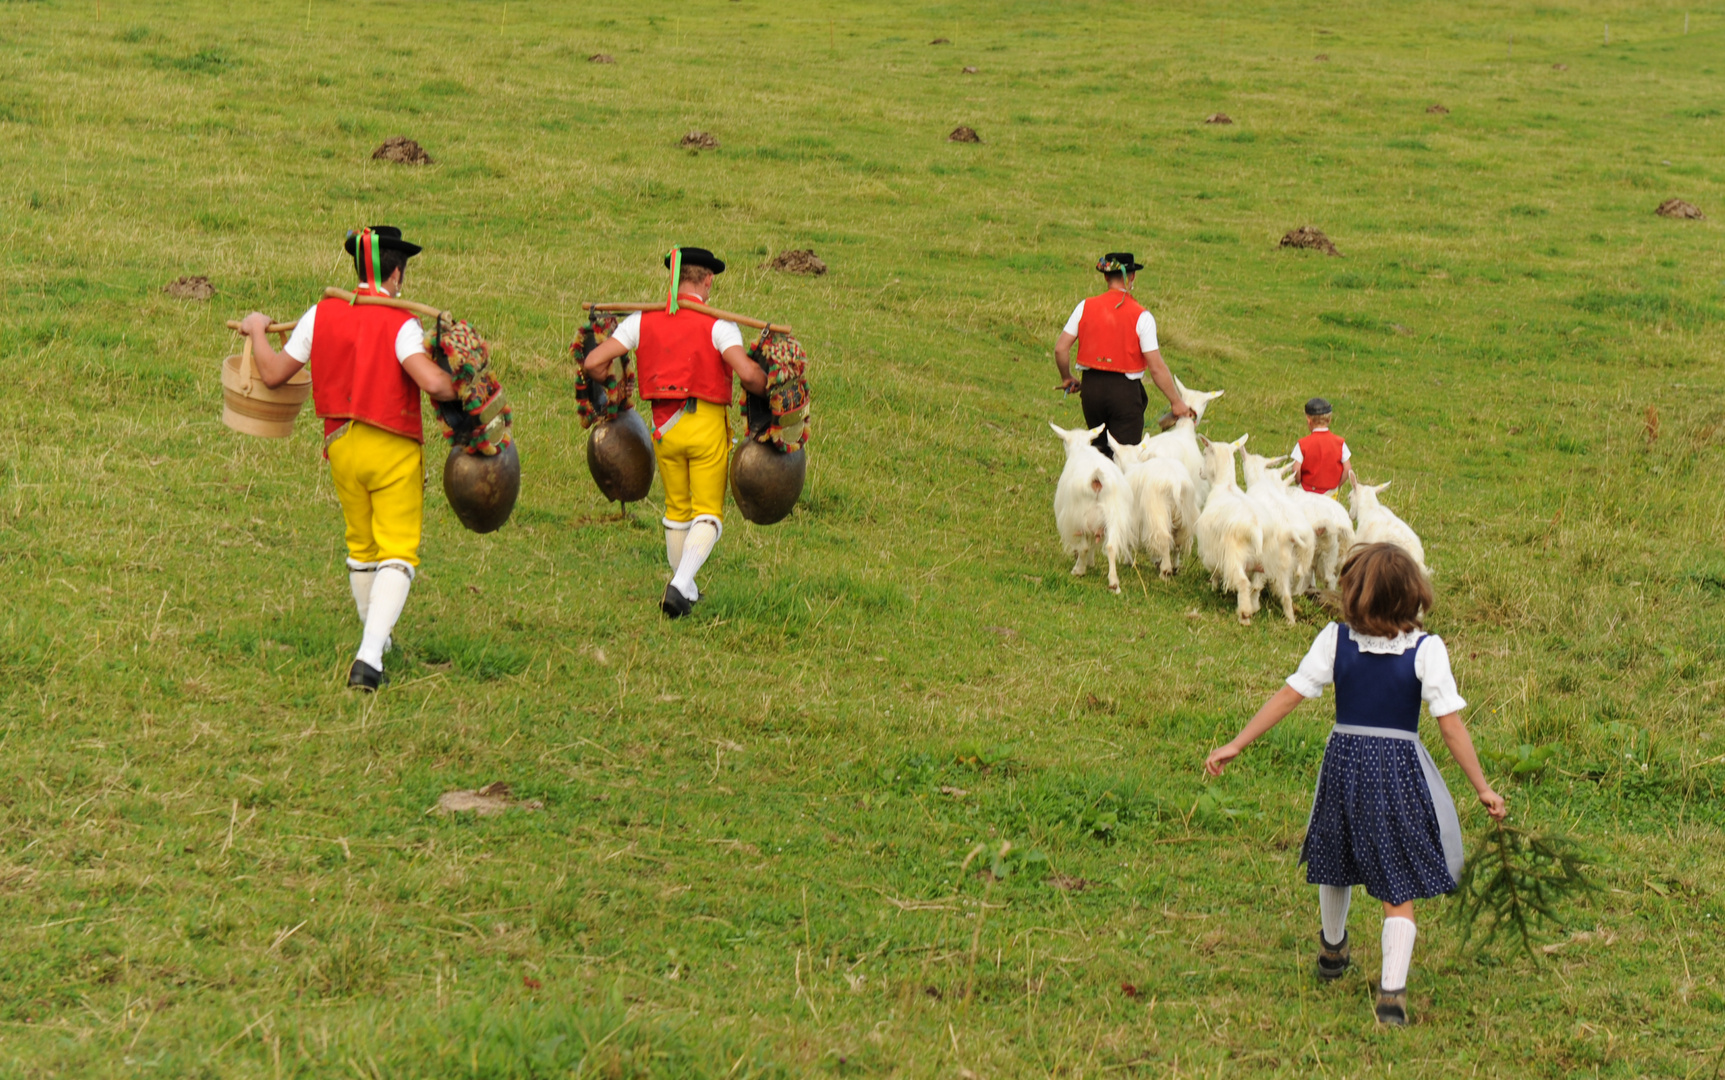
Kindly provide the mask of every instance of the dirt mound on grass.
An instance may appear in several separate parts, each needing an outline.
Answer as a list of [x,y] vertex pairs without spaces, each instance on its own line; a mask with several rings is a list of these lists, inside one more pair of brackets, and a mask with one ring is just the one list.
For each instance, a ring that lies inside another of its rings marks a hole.
[[1656,211],[1659,216],[1670,218],[1699,220],[1705,217],[1702,211],[1696,206],[1681,199],[1671,198],[1660,204]]
[[616,63],[614,57],[609,54],[601,53],[596,53],[588,57],[588,62],[598,64],[612,64]]
[[979,74],[979,69],[974,66],[966,66],[961,69],[961,74]]
[[1564,63],[1556,63],[1552,65],[1552,70],[1559,71],[1564,71],[1568,70],[1568,65]]
[[372,158],[401,164],[416,165],[430,165],[433,161],[423,147],[414,140],[403,136],[395,136],[387,139],[374,151]]
[[1322,231],[1308,225],[1288,232],[1280,239],[1279,246],[1322,251],[1327,255],[1337,257],[1341,254],[1330,240]]
[[213,284],[206,276],[182,276],[164,286],[162,291],[171,297],[177,299],[200,301],[207,301],[212,298],[215,291]]
[[683,136],[679,144],[681,148],[699,150],[717,150],[720,145],[717,139],[706,131],[692,130]]
[[1217,112],[1208,116],[1205,121],[1206,124],[1226,125],[1230,125],[1234,123],[1230,116],[1222,112]]
[[1317,54],[1314,58],[1315,61],[1322,62],[1326,62],[1331,58],[1326,54]]
[[512,789],[508,783],[499,781],[475,790],[460,790],[447,792],[441,795],[436,804],[427,812],[443,815],[467,812],[472,812],[480,816],[493,816],[501,814],[512,807],[531,811],[543,809],[543,803],[537,800],[517,800],[512,797]]
[[1434,103],[1426,109],[1427,114],[1442,115],[1448,115],[1451,111],[1441,104]]
[[978,143],[982,141],[978,133],[972,128],[966,125],[959,125],[948,135],[948,141],[959,143]]
[[950,38],[941,37],[931,40],[930,45],[947,45],[951,44]]
[[790,273],[817,276],[825,274],[828,269],[827,264],[808,249],[793,249],[781,252],[766,264],[768,269]]

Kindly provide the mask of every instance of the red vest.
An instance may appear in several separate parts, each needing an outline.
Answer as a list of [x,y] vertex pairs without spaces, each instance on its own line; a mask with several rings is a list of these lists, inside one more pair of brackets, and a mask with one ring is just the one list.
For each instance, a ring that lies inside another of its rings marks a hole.
[[[648,400],[665,401],[695,398],[724,406],[730,405],[733,389],[732,372],[711,341],[715,318],[682,308],[673,316],[661,310],[642,313],[639,342],[636,354],[638,383],[641,397]],[[680,299],[699,300],[695,297],[680,295]]]
[[354,305],[342,299],[326,298],[317,304],[310,360],[315,411],[325,422],[326,435],[348,421],[356,421],[424,443],[419,388],[396,357],[396,338],[403,325],[415,317],[402,309],[376,305]]
[[1136,329],[1138,318],[1145,310],[1126,292],[1113,289],[1085,301],[1079,327],[1077,365],[1087,369],[1129,373],[1144,372],[1147,366]]
[[1335,490],[1340,486],[1344,473],[1343,450],[1345,443],[1342,438],[1326,430],[1313,432],[1298,442],[1302,457],[1300,468],[1300,484],[1306,490],[1322,494]]

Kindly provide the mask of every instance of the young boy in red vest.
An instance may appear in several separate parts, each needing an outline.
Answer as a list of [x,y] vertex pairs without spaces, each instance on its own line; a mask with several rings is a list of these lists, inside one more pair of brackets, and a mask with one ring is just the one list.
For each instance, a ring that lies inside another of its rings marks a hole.
[[[419,561],[424,489],[420,392],[439,402],[457,397],[451,377],[429,357],[420,325],[411,313],[397,308],[325,298],[302,316],[280,354],[271,348],[264,331],[272,320],[261,313],[248,314],[241,328],[251,339],[259,373],[266,386],[279,387],[309,362],[316,415],[323,420],[325,455],[345,521],[350,589],[364,630],[347,682],[349,687],[372,693],[385,681],[382,658],[403,608]],[[345,246],[359,273],[358,295],[399,296],[407,260],[423,249],[402,239],[398,228],[377,226],[348,233]]]
[[1310,434],[1298,441],[1289,456],[1300,465],[1299,480],[1304,490],[1333,496],[1351,473],[1350,461],[1351,452],[1344,440],[1330,431],[1332,407],[1324,398],[1312,398],[1305,404],[1305,412]]
[[[1093,445],[1111,457],[1108,436],[1123,445],[1135,445],[1143,439],[1145,410],[1150,398],[1142,385],[1146,373],[1169,401],[1175,418],[1194,414],[1179,393],[1175,381],[1160,354],[1154,317],[1131,297],[1136,271],[1143,268],[1129,252],[1109,252],[1098,261],[1097,270],[1103,274],[1108,288],[1101,294],[1082,301],[1074,310],[1055,346],[1055,360],[1065,392],[1078,392],[1087,428],[1105,425],[1108,430]],[[1077,370],[1083,374],[1082,383],[1072,376],[1071,350],[1075,341],[1078,345]]]
[[660,602],[663,613],[673,619],[689,614],[700,595],[695,578],[721,536],[730,442],[727,410],[734,395],[733,376],[750,392],[765,394],[766,372],[747,355],[739,326],[680,306],[682,301],[706,302],[725,263],[705,248],[676,248],[664,259],[673,281],[665,310],[633,314],[619,325],[611,337],[589,353],[583,364],[590,377],[605,378],[613,360],[634,351],[640,396],[651,404],[655,455],[665,494],[666,553],[673,576]]

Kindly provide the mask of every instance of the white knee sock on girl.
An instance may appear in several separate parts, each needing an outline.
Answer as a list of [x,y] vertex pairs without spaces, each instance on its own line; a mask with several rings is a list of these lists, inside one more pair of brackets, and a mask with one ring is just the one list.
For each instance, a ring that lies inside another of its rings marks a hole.
[[1347,918],[1351,900],[1351,888],[1334,886],[1319,885],[1319,899],[1324,943],[1332,946],[1341,944],[1346,934]]
[[1396,992],[1405,989],[1417,931],[1413,920],[1401,917],[1387,917],[1384,921],[1382,933],[1382,967],[1380,989],[1389,992]]

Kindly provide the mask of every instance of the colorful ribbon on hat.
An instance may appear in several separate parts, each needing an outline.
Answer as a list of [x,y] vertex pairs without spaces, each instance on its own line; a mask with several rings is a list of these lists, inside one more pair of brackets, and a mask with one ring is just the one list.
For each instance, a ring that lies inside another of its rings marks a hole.
[[356,238],[354,257],[357,272],[364,278],[366,287],[375,292],[382,292],[379,283],[383,276],[381,272],[381,252],[377,243],[375,231],[369,226],[358,230],[350,230],[348,238]]
[[671,315],[675,315],[679,309],[677,297],[681,274],[682,258],[680,247],[675,247],[667,254],[670,261],[670,282],[668,290],[666,312]]
[[1124,273],[1129,272],[1127,264],[1105,255],[1097,261],[1096,269],[1100,272],[1105,274]]

